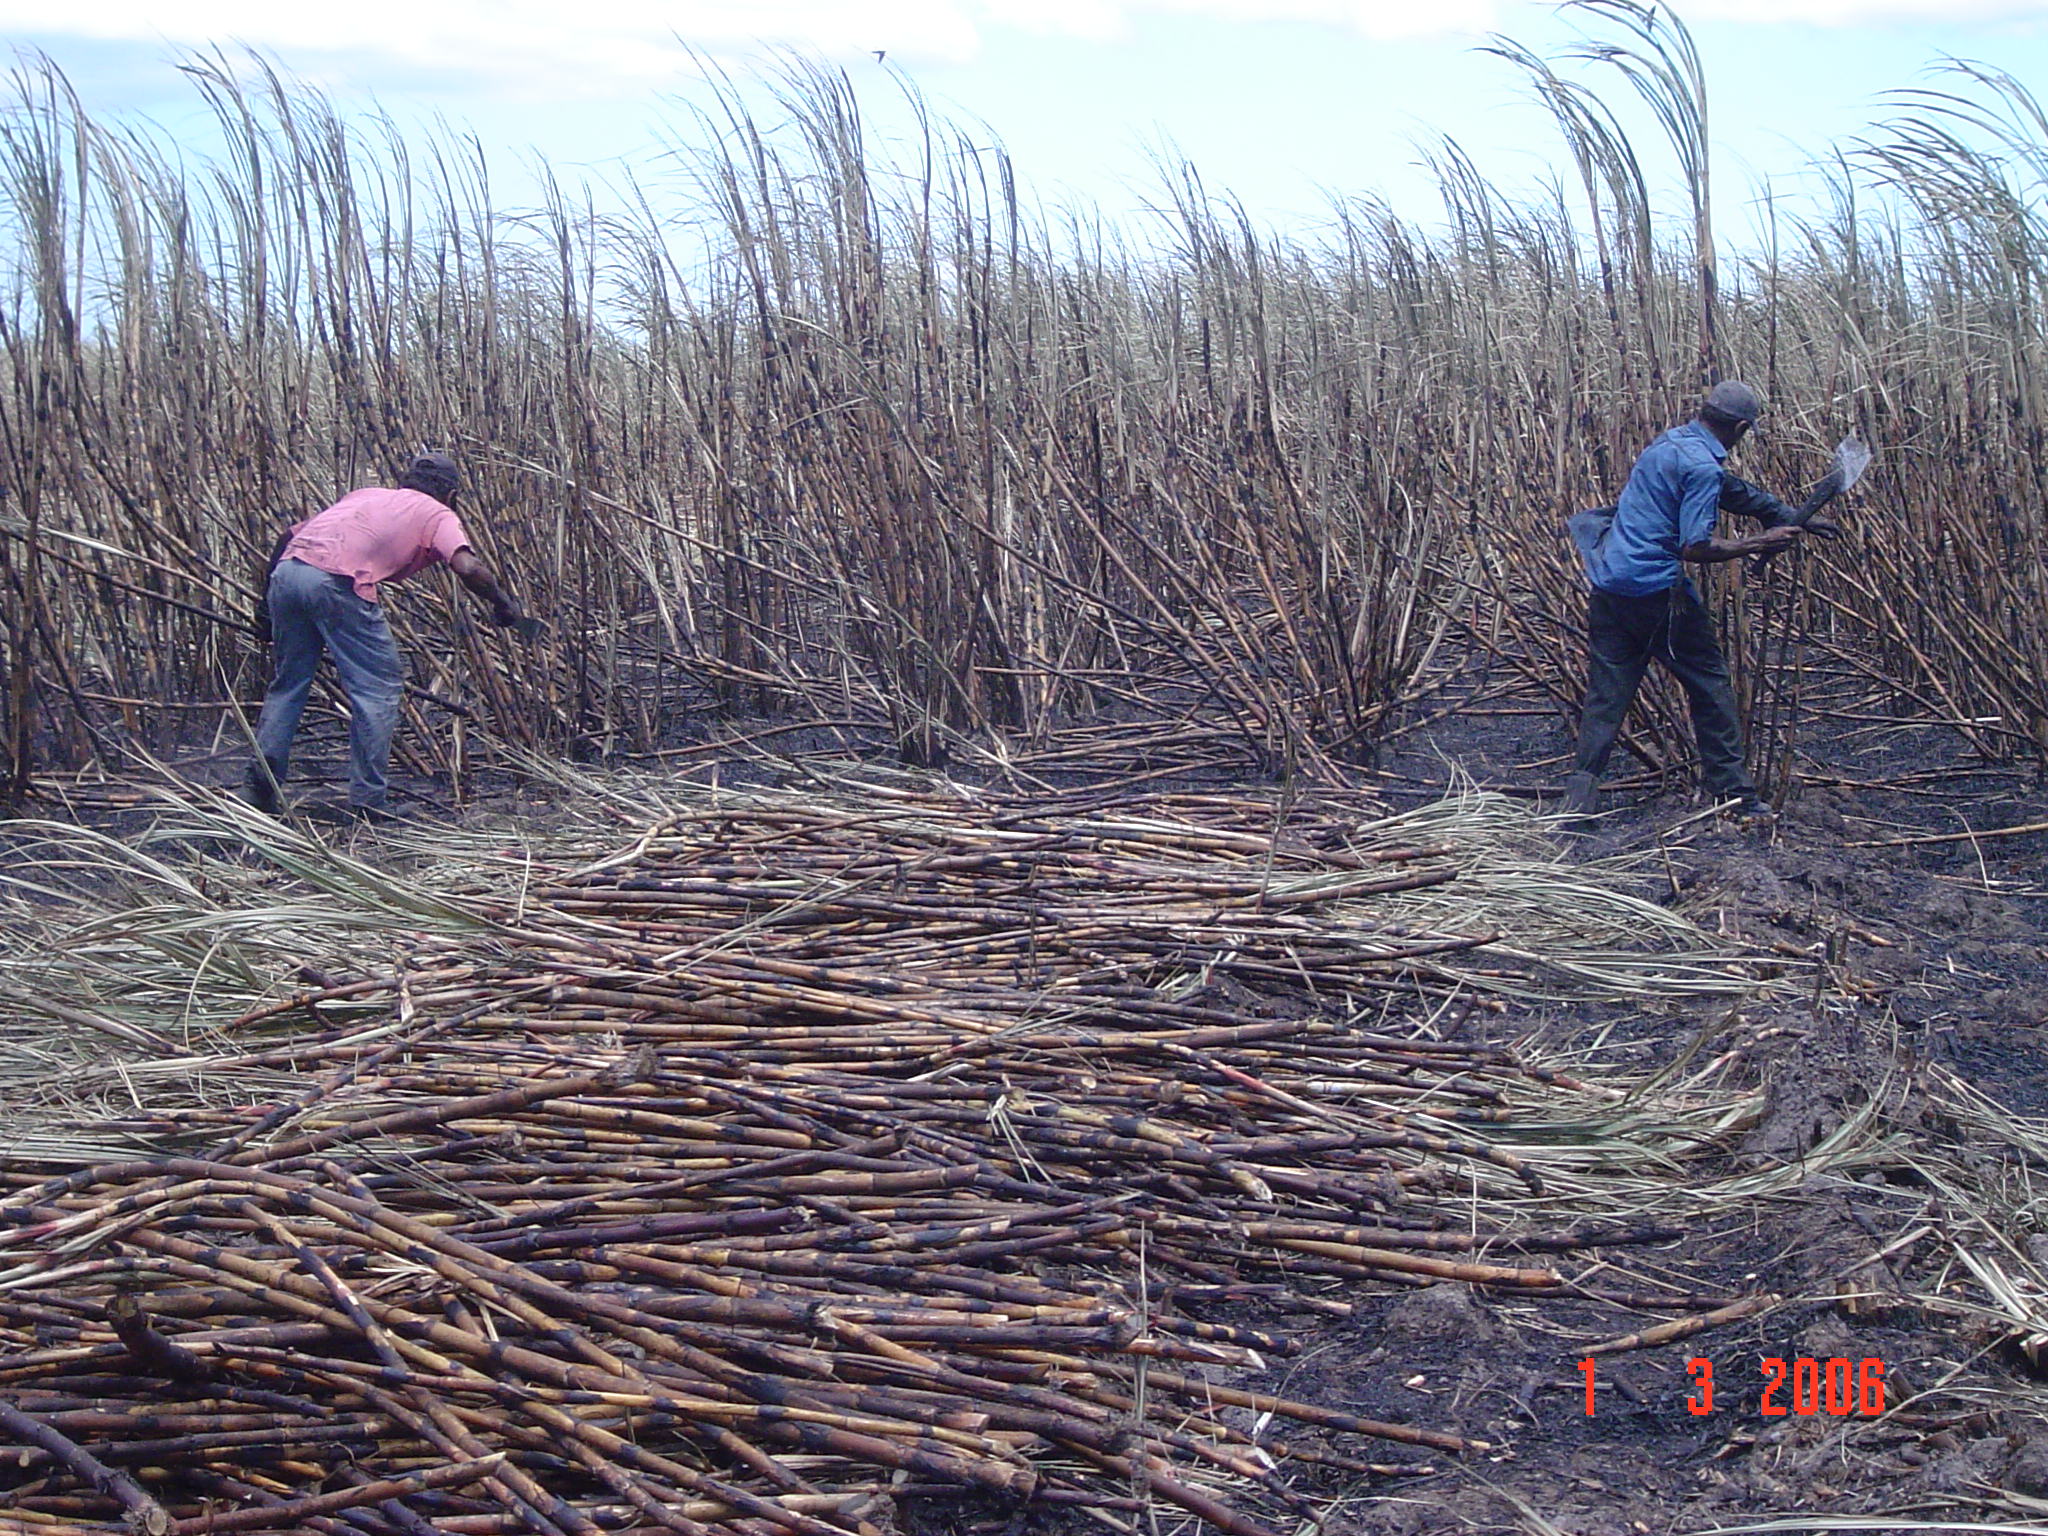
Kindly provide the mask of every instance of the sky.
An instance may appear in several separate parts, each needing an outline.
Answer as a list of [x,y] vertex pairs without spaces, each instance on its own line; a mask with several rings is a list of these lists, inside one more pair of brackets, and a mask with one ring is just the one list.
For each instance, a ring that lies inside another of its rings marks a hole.
[[[1533,189],[1558,170],[1558,140],[1511,65],[1482,51],[1489,34],[1502,33],[1548,56],[1586,34],[1588,23],[1566,8],[1515,0],[583,0],[367,0],[296,6],[258,0],[0,0],[0,38],[54,59],[96,114],[144,117],[176,134],[202,132],[200,103],[176,66],[196,48],[257,48],[346,107],[380,108],[402,120],[441,118],[476,135],[502,167],[537,152],[557,166],[603,174],[620,159],[644,159],[705,95],[700,74],[708,63],[750,79],[782,48],[843,68],[883,135],[902,122],[906,82],[940,113],[999,139],[1040,201],[1092,204],[1113,221],[1142,221],[1155,197],[1159,159],[1186,159],[1211,190],[1233,194],[1260,223],[1279,228],[1317,220],[1333,196],[1380,195],[1406,216],[1429,220],[1439,207],[1419,160],[1440,134],[1453,138],[1493,180]],[[1848,149],[1891,111],[1889,92],[1949,86],[1937,68],[1946,57],[1988,61],[2048,91],[2048,0],[1717,0],[1678,8],[1697,39],[1709,82],[1721,221],[1753,219],[1759,187],[1796,195],[1814,161]],[[1617,104],[1631,99],[1610,69],[1605,90]],[[1603,73],[1582,63],[1572,69],[1595,83]]]

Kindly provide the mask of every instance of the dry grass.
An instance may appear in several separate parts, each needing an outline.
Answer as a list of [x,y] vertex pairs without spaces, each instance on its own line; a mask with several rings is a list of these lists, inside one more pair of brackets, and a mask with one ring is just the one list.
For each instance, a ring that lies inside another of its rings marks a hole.
[[[12,860],[0,880],[0,916],[11,939],[0,955],[0,1067],[13,1129],[80,1123],[86,1104],[126,1105],[146,1117],[192,1093],[247,1101],[276,1089],[271,1063],[247,1064],[264,1044],[233,1022],[327,978],[395,977],[468,945],[525,941],[538,917],[527,896],[667,848],[686,848],[724,818],[800,816],[893,846],[984,842],[992,819],[1030,800],[852,764],[812,763],[806,788],[724,789],[657,774],[602,774],[536,758],[525,765],[532,779],[552,779],[559,800],[545,817],[410,829],[352,850],[181,783],[158,791],[164,809],[153,831],[119,838],[67,823],[12,822]],[[1339,950],[1363,966],[1439,937],[1474,936],[1483,947],[1432,954],[1405,967],[1447,997],[1738,998],[1759,987],[1751,961],[1629,889],[1628,866],[1573,863],[1556,846],[1547,823],[1510,800],[1477,792],[1396,815],[1357,793],[1298,805],[1267,791],[1159,801],[1160,810],[1088,809],[1096,796],[1038,801],[1076,836],[1154,848],[1162,880],[1245,879],[1244,853],[1202,853],[1201,822],[1228,804],[1254,827],[1339,826],[1347,857],[1439,872],[1449,882],[1347,898],[1357,867],[1315,867],[1307,843],[1277,865],[1252,865],[1275,915],[1228,920],[1176,909],[1105,908],[1132,943],[1162,943],[1159,984],[1184,990],[1235,964],[1236,946],[1311,945],[1324,967]],[[352,1046],[367,1046],[395,1027],[387,1001],[350,997],[319,1004],[315,1014]],[[782,903],[760,917],[767,924],[858,887],[828,865],[792,869]],[[606,936],[604,921],[546,913],[564,932]],[[745,925],[717,941],[720,949],[746,942]],[[1392,1002],[1359,999],[1368,1013]],[[1231,834],[1256,847],[1260,832]]]

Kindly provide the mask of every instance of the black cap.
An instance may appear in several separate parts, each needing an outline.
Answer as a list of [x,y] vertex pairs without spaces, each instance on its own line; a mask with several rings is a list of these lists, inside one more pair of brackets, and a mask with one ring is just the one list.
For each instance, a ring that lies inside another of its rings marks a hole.
[[1754,424],[1762,413],[1762,401],[1756,390],[1745,384],[1733,380],[1716,383],[1707,391],[1700,412],[1705,417],[1731,423]]

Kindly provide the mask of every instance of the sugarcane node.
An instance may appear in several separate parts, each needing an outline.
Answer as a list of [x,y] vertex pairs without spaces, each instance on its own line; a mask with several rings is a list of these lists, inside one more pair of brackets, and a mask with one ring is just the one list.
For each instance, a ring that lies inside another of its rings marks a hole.
[[657,1071],[659,1058],[655,1047],[650,1043],[643,1042],[621,1056],[596,1076],[595,1087],[607,1090],[623,1088],[652,1079]]

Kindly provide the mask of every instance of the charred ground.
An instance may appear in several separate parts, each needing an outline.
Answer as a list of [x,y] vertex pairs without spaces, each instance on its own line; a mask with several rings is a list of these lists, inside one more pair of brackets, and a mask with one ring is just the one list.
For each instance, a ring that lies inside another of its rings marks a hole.
[[[1644,1260],[1701,1291],[1767,1291],[1785,1298],[1768,1310],[1672,1343],[1600,1356],[1596,1414],[1587,1417],[1579,1362],[1590,1346],[1665,1319],[1618,1325],[1614,1309],[1565,1302],[1534,1307],[1447,1288],[1376,1301],[1349,1327],[1325,1329],[1305,1351],[1293,1385],[1385,1415],[1445,1418],[1502,1449],[1418,1483],[1347,1490],[1332,1525],[1379,1533],[1551,1529],[1593,1536],[1702,1529],[1801,1514],[1932,1519],[2036,1519],[2048,1510],[2048,1406],[2033,1353],[1993,1323],[1913,1304],[1934,1251],[1904,1238],[1951,1219],[1915,1166],[1936,1150],[2019,1186],[2040,1170],[2027,1150],[1940,1110],[1926,1088],[1951,1073],[2018,1117],[2048,1113],[2048,910],[2041,836],[1953,837],[2043,821],[2048,802],[2030,771],[1986,767],[1939,728],[1905,728],[1808,744],[1798,791],[1767,831],[1707,818],[1687,792],[1644,782],[1615,791],[1591,850],[1644,852],[1643,888],[1707,927],[1783,953],[1825,958],[1810,998],[1658,1011],[1584,1006],[1479,1022],[1542,1050],[1592,1049],[1608,1071],[1644,1079],[1679,1061],[1728,1057],[1763,1093],[1763,1112],[1717,1151],[1729,1169],[1795,1165],[1881,1095],[1897,1153],[1856,1176],[1819,1172],[1795,1198],[1705,1217]],[[1442,786],[1450,764],[1483,783],[1537,795],[1560,777],[1570,738],[1541,714],[1487,714],[1483,705],[1434,723],[1388,762],[1394,789]],[[1883,1419],[1763,1414],[1763,1359],[1883,1360],[1892,1411]],[[1714,1362],[1716,1411],[1696,1417],[1691,1358]],[[1377,1367],[1415,1354],[1418,1343],[1441,1354],[1426,1380]],[[2014,1243],[2037,1254],[2048,1238],[2011,1230]]]

